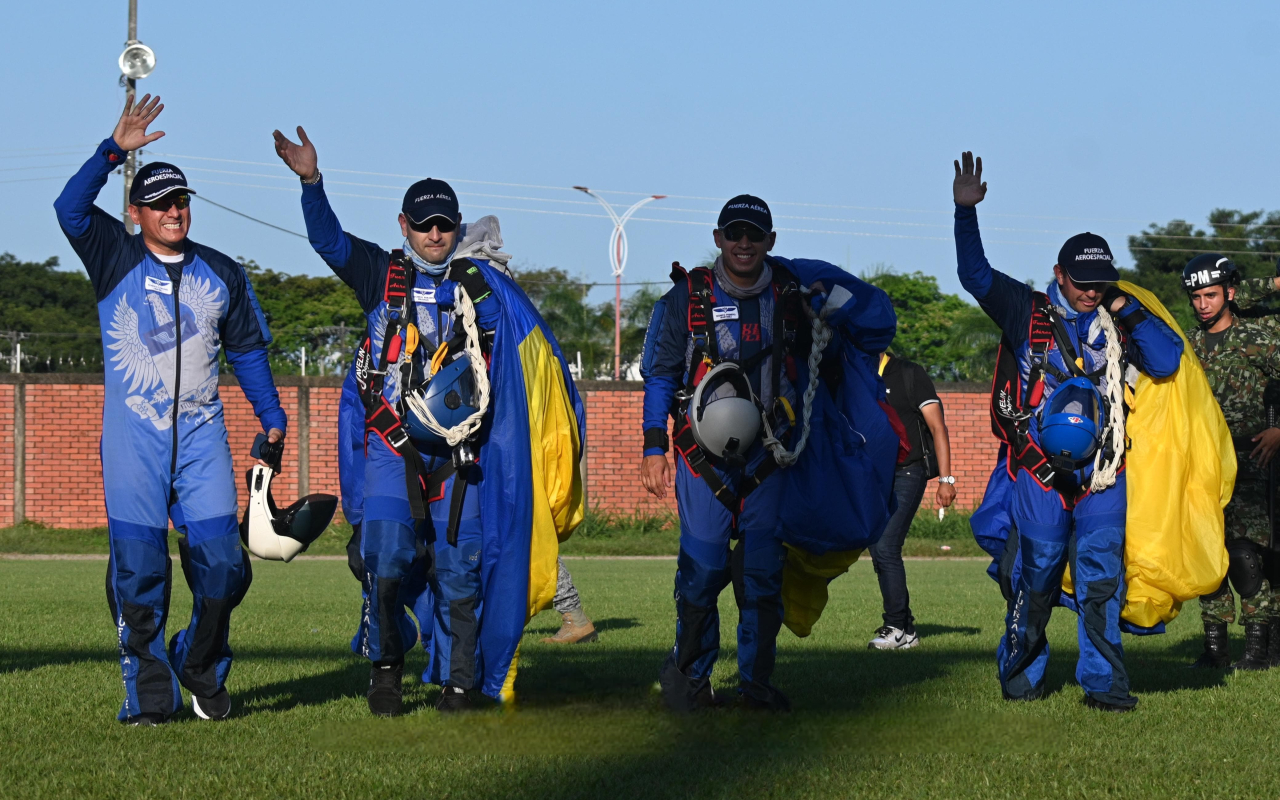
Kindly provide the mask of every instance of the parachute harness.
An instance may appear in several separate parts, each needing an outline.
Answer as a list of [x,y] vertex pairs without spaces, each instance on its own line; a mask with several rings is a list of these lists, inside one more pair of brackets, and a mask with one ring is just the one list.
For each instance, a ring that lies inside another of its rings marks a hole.
[[[1090,491],[1100,492],[1114,485],[1125,451],[1125,378],[1121,369],[1123,354],[1118,331],[1108,309],[1099,304],[1097,316],[1105,337],[1105,347],[1108,413],[1107,425],[1094,458],[1094,471],[1091,477]],[[1104,455],[1107,449],[1105,445],[1108,435],[1110,439],[1111,458],[1104,460]]]
[[[490,403],[490,385],[484,357],[481,349],[474,305],[468,293],[459,283],[455,292],[455,317],[461,321],[465,334],[463,357],[468,358],[477,393],[477,410],[453,428],[445,428],[436,420],[424,398],[418,396],[416,392],[402,392],[405,402],[420,418],[429,431],[443,438],[450,447],[455,447],[470,438],[479,430]],[[444,359],[433,359],[431,366],[432,376],[438,371]],[[402,354],[402,360],[412,356],[407,349]]]
[[[812,345],[807,363],[810,376],[803,397],[803,404],[801,428],[794,450],[789,451],[775,435],[770,420],[770,414],[761,412],[765,433],[763,443],[780,467],[786,467],[794,465],[806,447],[811,430],[811,416],[819,380],[818,370],[823,352],[829,343],[833,333],[824,318],[825,313],[816,313],[807,301],[803,305],[806,314],[810,319],[812,331]],[[800,287],[801,294],[807,297],[812,293],[806,287]]]

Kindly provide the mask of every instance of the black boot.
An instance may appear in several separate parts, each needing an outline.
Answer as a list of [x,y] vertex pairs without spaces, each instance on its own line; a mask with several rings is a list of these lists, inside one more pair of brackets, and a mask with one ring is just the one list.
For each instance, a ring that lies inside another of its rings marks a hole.
[[1223,669],[1230,665],[1230,653],[1228,633],[1228,625],[1224,623],[1214,623],[1204,622],[1205,644],[1204,651],[1198,659],[1188,667],[1195,668]]
[[1246,637],[1245,652],[1243,657],[1231,666],[1232,670],[1253,671],[1260,671],[1268,669],[1270,665],[1268,658],[1268,622],[1250,622],[1245,625]]
[[1280,617],[1272,617],[1268,626],[1268,660],[1271,667],[1280,666]]

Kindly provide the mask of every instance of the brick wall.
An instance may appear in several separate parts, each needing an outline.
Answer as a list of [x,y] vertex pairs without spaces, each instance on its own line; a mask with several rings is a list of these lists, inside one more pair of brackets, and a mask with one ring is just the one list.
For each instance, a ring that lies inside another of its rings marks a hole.
[[[106,524],[98,446],[103,395],[100,376],[0,374],[0,526],[14,523],[14,491],[18,473],[14,450],[15,437],[21,434],[15,415],[16,392],[25,391],[25,518],[55,527],[88,527]],[[642,394],[638,383],[585,382],[580,385],[588,415],[587,488],[589,503],[606,510],[629,514],[674,511],[674,496],[659,501],[646,493],[638,480],[642,440],[640,426]],[[298,496],[299,399],[305,392],[309,407],[308,492],[339,493],[336,432],[340,378],[277,377],[282,403],[290,418],[290,443],[275,494],[282,502]],[[938,385],[950,430],[959,508],[971,508],[979,502],[998,449],[989,429],[985,386]],[[224,379],[221,392],[241,503],[245,501],[244,473],[252,463],[247,454],[259,427],[247,401],[232,379]],[[932,507],[933,489],[926,493],[925,507]]]

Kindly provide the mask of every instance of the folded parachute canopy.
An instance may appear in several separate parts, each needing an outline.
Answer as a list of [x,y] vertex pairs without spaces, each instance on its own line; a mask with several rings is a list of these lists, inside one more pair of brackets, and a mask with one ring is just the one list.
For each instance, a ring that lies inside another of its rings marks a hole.
[[[1121,618],[1139,628],[1151,628],[1176,618],[1184,601],[1216,591],[1227,572],[1228,558],[1225,548],[1223,511],[1231,496],[1236,475],[1236,457],[1228,427],[1194,351],[1183,336],[1184,347],[1178,372],[1161,380],[1140,374],[1125,430],[1132,444],[1127,452],[1127,510],[1125,552],[1127,592]],[[1182,336],[1173,317],[1152,293],[1123,280],[1118,287],[1137,298],[1148,313],[1154,313]],[[1064,578],[1064,591],[1071,592],[1070,574]]]
[[550,604],[555,595],[559,541],[566,539],[584,518],[583,482],[580,466],[585,433],[585,411],[558,344],[530,301],[509,277],[484,264],[483,273],[503,309],[493,341],[490,367],[492,416],[481,444],[480,512],[483,537],[481,579],[484,614],[479,636],[483,693],[513,700],[518,646],[526,621]]
[[[814,396],[808,444],[795,465],[783,471],[785,497],[781,517],[787,559],[783,575],[784,624],[798,636],[807,636],[827,605],[829,582],[848,570],[865,548],[879,540],[894,509],[893,483],[900,441],[881,405],[886,393],[870,353],[885,350],[896,331],[896,317],[884,292],[825,262],[797,260],[785,263],[806,287],[820,281],[829,293],[822,315],[835,334],[823,355],[822,376]],[[808,383],[808,364],[798,363],[801,394]],[[796,416],[803,418],[803,403]]]

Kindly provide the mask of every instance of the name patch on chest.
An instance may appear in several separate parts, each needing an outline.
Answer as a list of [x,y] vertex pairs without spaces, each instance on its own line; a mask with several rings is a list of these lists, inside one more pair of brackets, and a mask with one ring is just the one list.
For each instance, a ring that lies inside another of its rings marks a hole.
[[739,313],[737,306],[723,306],[712,308],[713,321],[718,322],[720,321],[735,320],[739,319]]
[[415,303],[427,303],[432,304],[436,303],[435,291],[435,287],[414,287],[413,292],[413,299]]
[[167,295],[172,295],[172,282],[155,278],[151,276],[145,276],[145,290],[149,292],[155,292]]

